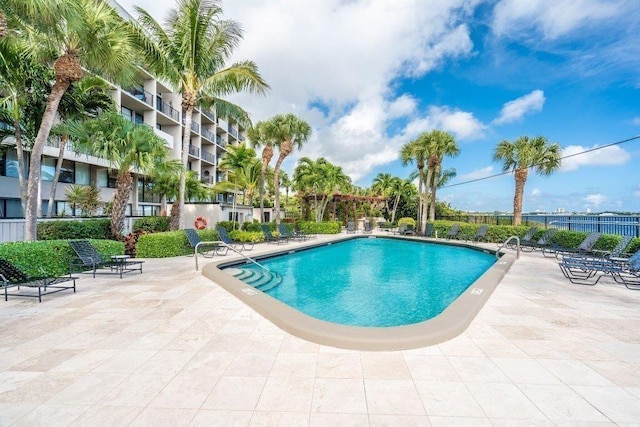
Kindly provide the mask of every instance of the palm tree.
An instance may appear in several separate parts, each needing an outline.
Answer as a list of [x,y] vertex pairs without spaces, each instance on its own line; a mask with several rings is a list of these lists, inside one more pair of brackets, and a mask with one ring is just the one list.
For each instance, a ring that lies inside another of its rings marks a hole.
[[[240,171],[254,159],[256,159],[256,154],[254,149],[248,147],[244,143],[236,146],[229,146],[226,154],[219,164],[219,169],[224,170],[231,171],[234,179],[233,189],[234,195],[234,201],[232,211],[232,216],[235,211],[236,200],[238,187],[238,172]],[[234,219],[234,229],[236,224]]]
[[531,168],[539,174],[547,176],[558,170],[561,166],[561,151],[560,146],[556,143],[550,144],[547,138],[540,136],[530,138],[526,136],[522,136],[514,141],[503,140],[496,147],[493,157],[494,161],[498,161],[503,163],[503,171],[506,172],[510,171],[514,173],[515,184],[513,225],[520,225],[521,221],[523,196],[529,168]]
[[[379,173],[373,180],[371,189],[375,195],[385,197],[385,201],[386,213],[388,215],[390,214],[389,197],[392,187],[393,181],[393,176],[388,173]],[[387,216],[387,220],[389,219]]]
[[[101,78],[96,76],[90,76],[84,78],[74,85],[66,92],[61,101],[58,110],[58,114],[62,120],[95,118],[101,112],[113,109],[114,103],[109,93],[109,84]],[[59,152],[49,198],[47,217],[51,217],[53,213],[56,191],[61,169],[63,162],[64,152],[68,139],[68,135],[61,133],[59,144]],[[52,131],[56,133],[55,126]]]
[[157,135],[151,127],[143,125],[137,125],[116,112],[108,112],[95,119],[80,121],[75,120],[67,122],[65,131],[73,138],[79,151],[107,159],[112,167],[118,170],[116,182],[116,188],[112,202],[111,225],[111,231],[115,238],[120,238],[123,226],[127,203],[131,195],[134,169],[137,173],[148,174],[152,173],[156,166],[164,163],[168,155],[165,145],[165,141]]
[[241,61],[225,66],[242,37],[241,27],[234,21],[220,19],[223,12],[218,0],[179,0],[177,8],[170,11],[164,28],[142,8],[136,7],[139,17],[140,26],[134,25],[135,35],[140,45],[147,65],[159,78],[167,80],[182,95],[182,108],[184,112],[184,126],[187,131],[183,132],[182,161],[184,168],[180,176],[180,189],[178,198],[179,212],[178,228],[184,228],[185,176],[187,168],[189,143],[193,112],[196,107],[214,108],[217,116],[231,119],[246,127],[250,126],[249,116],[242,108],[219,97],[245,91],[256,94],[264,94],[268,86],[259,73],[256,65],[250,61]]
[[282,163],[287,156],[293,151],[294,147],[301,148],[311,135],[312,130],[310,125],[305,121],[292,114],[281,114],[275,116],[266,122],[264,131],[267,139],[274,141],[274,145],[277,145],[279,149],[279,155],[274,168],[274,198],[275,220],[278,225],[280,221],[279,178],[279,173]]
[[[327,206],[332,199],[335,192],[344,191],[351,187],[351,180],[343,171],[341,167],[333,165],[324,158],[319,158],[315,161],[307,157],[303,157],[299,161],[294,171],[294,176],[295,188],[303,195],[314,195],[315,207],[315,221],[320,222],[324,216]],[[318,195],[320,195],[320,200],[318,203]]]
[[265,181],[267,169],[270,162],[273,157],[274,152],[273,150],[275,143],[266,133],[266,129],[267,127],[266,122],[259,122],[248,130],[248,137],[253,148],[263,147],[261,155],[262,166],[261,169],[261,177],[259,189],[260,207],[260,222],[264,221],[264,199]]
[[289,205],[288,204],[289,198],[289,193],[290,189],[293,184],[292,180],[291,179],[287,173],[283,172],[281,172],[280,177],[280,182],[281,186],[285,188],[285,206]]
[[86,69],[105,77],[116,83],[128,84],[134,81],[136,74],[134,54],[126,23],[109,3],[102,0],[34,0],[30,1],[18,0],[0,0],[0,6],[10,28],[15,29],[6,38],[16,37],[25,39],[29,47],[25,53],[51,63],[55,74],[55,80],[31,152],[25,218],[25,240],[35,240],[40,180],[41,159],[44,145],[49,136],[62,97],[69,87],[84,76]]
[[418,192],[419,198],[418,202],[417,223],[418,232],[423,229],[423,218],[427,216],[428,199],[427,195],[428,187],[427,181],[425,175],[424,170],[428,155],[427,150],[429,132],[424,132],[420,136],[404,145],[401,149],[400,158],[403,165],[404,166],[415,162],[418,172]]
[[[176,200],[178,195],[180,183],[180,176],[178,172],[182,167],[182,163],[178,161],[165,162],[165,166],[172,162],[173,166],[162,169],[155,168],[152,175],[153,181],[153,191],[161,196],[161,210],[166,212],[168,198]],[[186,196],[187,200],[206,200],[211,198],[211,193],[210,188],[206,186],[198,179],[198,175],[195,171],[189,170],[186,175]],[[170,214],[170,223],[176,223],[178,214],[178,203],[172,203]]]
[[[454,157],[459,154],[459,149],[453,136],[446,132],[439,130],[433,130],[429,135],[428,150],[428,156],[427,165],[428,169],[426,182],[431,186],[430,195],[430,201],[429,220],[434,222],[435,218],[436,188],[438,188],[442,165],[442,162],[445,156]],[[425,215],[423,218],[422,229],[425,229],[427,220]]]

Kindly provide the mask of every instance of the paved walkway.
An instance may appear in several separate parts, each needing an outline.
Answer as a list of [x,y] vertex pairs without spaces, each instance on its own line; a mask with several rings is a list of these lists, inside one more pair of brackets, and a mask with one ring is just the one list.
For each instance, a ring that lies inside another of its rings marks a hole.
[[529,425],[640,425],[640,294],[606,281],[594,287],[575,286],[563,279],[555,262],[538,254],[526,254],[517,261],[468,330],[455,339],[436,346],[400,352],[363,352],[342,350],[309,343],[283,332],[195,271],[193,258],[185,257],[146,261],[143,274],[131,273],[122,279],[109,275],[78,280],[78,293],[63,292],[37,300],[14,298],[0,304],[0,426],[133,425],[280,426]]

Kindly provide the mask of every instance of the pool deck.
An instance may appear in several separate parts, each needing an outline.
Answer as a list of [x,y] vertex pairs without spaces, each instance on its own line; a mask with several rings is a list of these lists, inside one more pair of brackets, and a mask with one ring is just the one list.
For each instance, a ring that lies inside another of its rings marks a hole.
[[[389,352],[369,352],[339,349],[308,342],[280,330],[195,269],[193,258],[185,257],[146,261],[143,274],[80,276],[77,294],[67,291],[43,297],[43,301],[15,297],[0,303],[0,426],[132,425],[311,426],[548,425],[640,425],[640,292],[629,290],[607,279],[593,287],[570,284],[561,274],[556,260],[525,252],[512,267],[468,329],[450,341],[419,349]],[[253,253],[276,249],[276,245],[258,245]]]

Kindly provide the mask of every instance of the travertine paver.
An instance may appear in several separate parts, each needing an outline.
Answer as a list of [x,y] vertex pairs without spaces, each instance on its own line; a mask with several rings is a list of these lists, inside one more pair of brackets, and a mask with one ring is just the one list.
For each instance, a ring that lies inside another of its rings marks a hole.
[[[0,426],[77,425],[249,425],[316,426],[339,425],[469,425],[640,424],[640,294],[606,280],[594,287],[572,285],[562,277],[555,261],[536,254],[522,254],[467,331],[451,341],[434,346],[397,352],[362,352],[332,348],[308,342],[285,333],[194,270],[194,259],[186,257],[146,261],[143,275],[82,277],[76,294],[60,293],[46,297],[42,302],[16,298],[0,302]],[[258,245],[254,254],[269,247]]]

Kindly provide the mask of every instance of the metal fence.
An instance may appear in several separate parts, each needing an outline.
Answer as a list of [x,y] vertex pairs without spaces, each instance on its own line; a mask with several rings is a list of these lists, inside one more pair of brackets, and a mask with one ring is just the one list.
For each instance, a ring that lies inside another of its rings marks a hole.
[[[20,241],[24,240],[24,231],[25,219],[0,219],[0,243]],[[133,227],[133,224],[138,217],[125,217],[123,233],[126,234],[130,233]],[[38,219],[38,222],[55,221],[76,221],[84,219],[92,219],[90,218],[53,218],[49,219]]]
[[[522,215],[522,224],[528,226],[542,226],[546,228],[551,227],[566,230],[585,232],[598,232],[606,234],[623,235],[628,235],[636,237],[640,237],[640,215]],[[513,215],[468,215],[446,216],[437,219],[456,221],[461,221],[480,224],[507,225],[511,225],[513,220]]]

